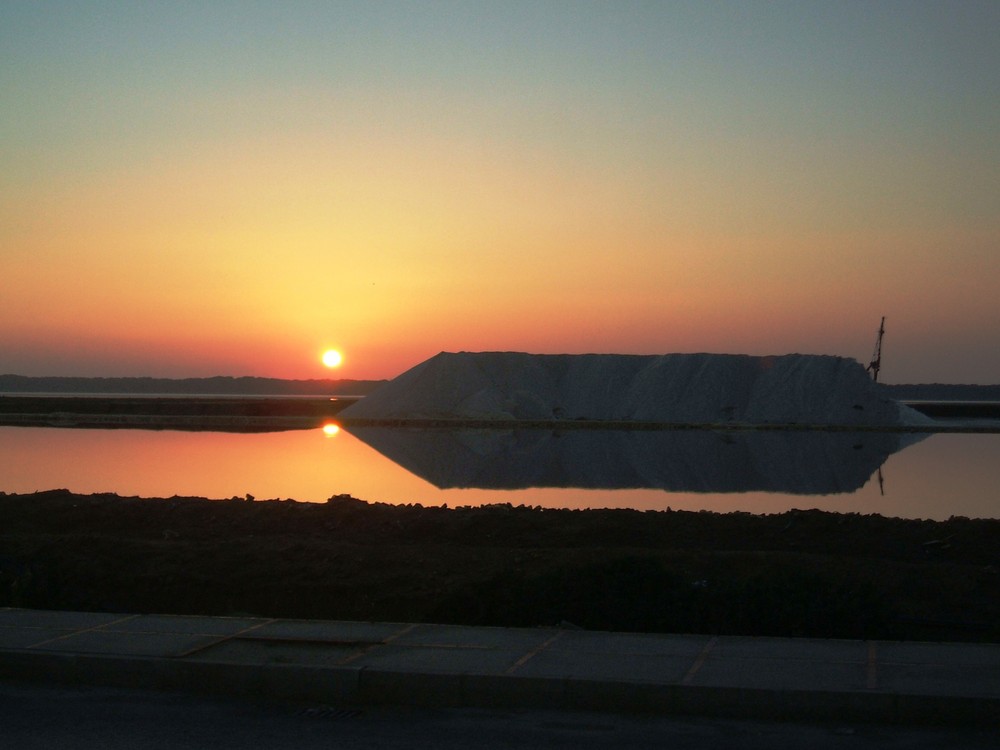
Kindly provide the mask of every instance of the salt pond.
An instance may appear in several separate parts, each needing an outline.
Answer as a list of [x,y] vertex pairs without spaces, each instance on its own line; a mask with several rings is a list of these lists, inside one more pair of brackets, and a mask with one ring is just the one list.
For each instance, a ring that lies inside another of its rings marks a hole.
[[677,509],[771,513],[796,507],[918,518],[1000,517],[1000,434],[938,434],[919,436],[878,433],[780,433],[758,440],[737,432],[621,434],[474,432],[456,435],[394,431],[327,434],[320,429],[265,433],[243,433],[0,427],[0,491],[23,493],[62,487],[80,493],[105,492],[137,496],[276,497],[318,502],[341,492],[374,502],[468,505],[502,502],[549,507],[625,507],[641,509]]

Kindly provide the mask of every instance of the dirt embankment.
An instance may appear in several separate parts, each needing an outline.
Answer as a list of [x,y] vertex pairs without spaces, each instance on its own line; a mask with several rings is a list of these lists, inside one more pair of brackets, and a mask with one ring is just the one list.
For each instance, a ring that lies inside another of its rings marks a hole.
[[118,611],[433,622],[521,626],[571,624],[588,629],[857,638],[1000,641],[1000,521],[957,518],[936,522],[800,510],[768,516],[663,511],[597,510],[549,510],[505,505],[455,509],[371,504],[341,495],[323,505],[273,500],[181,498],[145,499],[55,491],[23,495],[0,494],[0,606]]

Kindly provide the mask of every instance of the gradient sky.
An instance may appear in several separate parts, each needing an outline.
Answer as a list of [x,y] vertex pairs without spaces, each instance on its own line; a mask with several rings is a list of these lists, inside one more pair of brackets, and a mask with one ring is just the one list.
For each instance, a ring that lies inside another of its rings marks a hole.
[[883,381],[1000,383],[1000,6],[998,2],[323,2],[10,2],[0,9],[0,372],[36,375],[325,377],[318,354],[331,345],[344,351],[343,378],[390,378],[439,351],[829,353],[869,360],[880,316],[887,316]]

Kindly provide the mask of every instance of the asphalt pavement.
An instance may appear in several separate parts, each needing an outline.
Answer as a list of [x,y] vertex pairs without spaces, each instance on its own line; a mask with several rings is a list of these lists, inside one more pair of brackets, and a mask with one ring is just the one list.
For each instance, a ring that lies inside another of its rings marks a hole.
[[699,750],[718,747],[727,750],[786,750],[790,748],[829,750],[996,750],[995,729],[980,727],[937,727],[829,722],[773,722],[702,717],[642,716],[588,712],[467,708],[441,709],[394,707],[345,708],[320,704],[286,704],[250,699],[160,691],[87,686],[62,686],[0,680],[0,747],[27,750],[70,748],[77,750],[247,750],[371,750],[468,750],[560,749]]

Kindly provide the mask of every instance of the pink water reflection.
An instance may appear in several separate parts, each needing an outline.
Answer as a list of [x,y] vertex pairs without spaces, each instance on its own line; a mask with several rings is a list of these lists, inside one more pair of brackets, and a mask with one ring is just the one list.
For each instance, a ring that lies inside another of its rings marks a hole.
[[678,493],[659,490],[591,490],[552,488],[516,490],[439,489],[404,470],[344,430],[331,435],[320,429],[269,433],[236,433],[0,427],[0,491],[23,493],[62,487],[81,493],[107,492],[143,496],[194,495],[221,498],[251,494],[260,499],[276,497],[318,502],[341,492],[374,502],[468,505],[502,502],[550,507],[627,507],[639,509],[675,509],[774,513],[797,507],[909,517],[946,518],[951,515],[1000,517],[1000,435],[938,434],[889,457],[883,468],[884,497],[875,478],[855,493],[833,495],[790,495],[778,493]]

